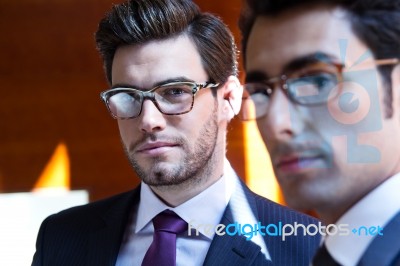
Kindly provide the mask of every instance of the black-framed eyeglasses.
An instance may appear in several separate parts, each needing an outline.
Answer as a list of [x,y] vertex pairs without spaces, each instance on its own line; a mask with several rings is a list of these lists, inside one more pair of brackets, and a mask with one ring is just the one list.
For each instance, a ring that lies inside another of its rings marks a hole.
[[107,90],[100,93],[100,97],[106,105],[113,118],[118,119],[130,119],[138,117],[141,113],[144,100],[147,99],[151,100],[159,111],[163,114],[168,115],[178,115],[187,113],[192,110],[194,102],[194,97],[199,90],[205,88],[214,88],[219,86],[219,84],[208,82],[201,83],[189,82],[173,82],[160,85],[146,91],[124,87],[118,87]]
[[[321,61],[303,69],[299,70],[263,81],[259,82],[250,82],[245,84],[244,87],[248,97],[244,99],[244,104],[246,105],[246,100],[251,100],[255,110],[244,110],[242,116],[243,120],[251,120],[266,116],[273,92],[277,88],[281,88],[291,102],[305,106],[312,106],[325,104],[329,99],[334,98],[340,94],[342,88],[341,83],[343,80],[343,70],[346,66],[338,63]],[[400,60],[396,58],[384,59],[374,60],[375,65],[382,65],[399,64]],[[250,109],[248,103],[243,109]]]

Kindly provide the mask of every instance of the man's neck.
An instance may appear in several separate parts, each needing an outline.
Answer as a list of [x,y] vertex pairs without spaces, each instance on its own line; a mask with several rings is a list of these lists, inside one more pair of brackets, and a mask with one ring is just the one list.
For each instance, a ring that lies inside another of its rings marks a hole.
[[373,184],[368,188],[365,191],[357,193],[353,193],[351,197],[346,199],[345,197],[340,200],[338,200],[329,204],[324,203],[321,207],[316,209],[316,213],[318,214],[318,218],[325,224],[333,224],[337,222],[346,212],[371,192],[388,179],[389,178],[384,178],[378,183]]
[[171,207],[175,207],[180,205],[194,197],[202,192],[219,180],[223,176],[220,173],[219,178],[207,180],[213,182],[207,182],[201,185],[197,186],[189,185],[185,183],[178,185],[158,187],[150,186],[151,190],[167,205]]

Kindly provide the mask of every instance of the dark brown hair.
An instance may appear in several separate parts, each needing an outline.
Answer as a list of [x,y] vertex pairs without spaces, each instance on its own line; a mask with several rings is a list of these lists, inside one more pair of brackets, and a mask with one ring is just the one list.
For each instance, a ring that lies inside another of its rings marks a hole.
[[106,74],[108,82],[112,82],[111,70],[113,58],[117,48],[122,45],[129,45],[142,44],[154,40],[161,40],[173,37],[182,34],[187,34],[194,43],[201,57],[204,68],[212,82],[224,83],[230,75],[237,75],[237,49],[232,35],[227,26],[223,23],[221,19],[214,15],[200,12],[199,7],[191,0],[133,0],[120,4],[114,5],[111,11],[100,21],[98,29],[95,35],[97,47],[103,59]]

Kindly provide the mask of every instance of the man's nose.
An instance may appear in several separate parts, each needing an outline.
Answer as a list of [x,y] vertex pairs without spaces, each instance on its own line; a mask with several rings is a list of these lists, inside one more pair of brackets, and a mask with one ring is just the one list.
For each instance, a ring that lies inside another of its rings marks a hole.
[[142,132],[149,133],[153,133],[157,131],[161,131],[165,129],[166,123],[165,117],[164,116],[158,109],[154,102],[148,99],[145,99],[142,104],[142,110],[141,114],[137,119],[141,120],[140,121],[139,127]]
[[282,140],[293,137],[298,134],[303,130],[303,123],[301,114],[300,114],[296,104],[291,101],[281,88],[276,88],[273,94],[271,95],[270,104],[269,104],[266,118],[267,126],[270,133],[274,138]]

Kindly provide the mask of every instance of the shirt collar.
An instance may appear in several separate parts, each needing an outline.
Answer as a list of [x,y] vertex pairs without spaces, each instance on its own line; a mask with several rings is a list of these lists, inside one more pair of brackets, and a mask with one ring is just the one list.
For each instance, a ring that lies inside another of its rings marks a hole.
[[[167,209],[173,210],[176,213],[184,220],[198,230],[201,235],[207,238],[211,241],[215,234],[214,228],[220,223],[228,203],[231,205],[233,220],[240,224],[257,224],[257,220],[249,204],[238,177],[227,159],[225,157],[224,166],[224,174],[218,181],[196,196],[180,205],[174,208],[172,208],[163,203],[153,192],[148,185],[142,183],[141,188],[140,199],[135,230],[135,234],[143,229],[150,223],[151,228],[153,228],[151,221],[157,214]],[[250,240],[259,246],[267,260],[271,260],[268,250],[261,234],[257,234]]]
[[[199,194],[178,206],[174,208],[170,207],[161,201],[154,193],[148,185],[142,182],[140,194],[140,199],[136,224],[135,233],[140,231],[159,213],[167,209],[174,211],[176,213],[189,224],[196,225],[204,225],[211,226],[212,229],[219,223],[230,199],[235,185],[232,174],[233,170],[227,160],[225,158],[224,169],[224,175],[216,182]],[[200,226],[197,230],[209,239],[213,238],[215,232],[205,231],[207,230],[206,226]]]
[[400,186],[400,172],[384,182],[373,190],[358,202],[341,217],[336,224],[339,225],[348,224],[349,234],[345,236],[336,234],[326,237],[326,246],[329,252],[336,261],[344,265],[356,265],[359,260],[375,236],[358,235],[358,232],[354,233],[351,230],[360,228],[362,225],[368,228],[371,226],[380,226],[382,229],[400,209],[400,194],[398,190]]

